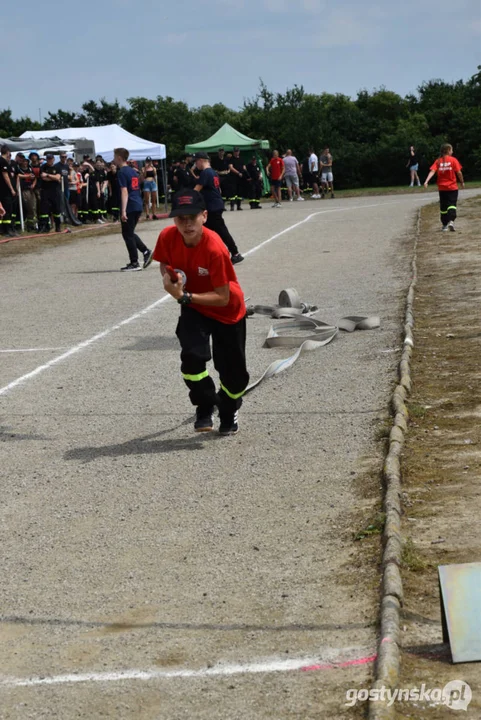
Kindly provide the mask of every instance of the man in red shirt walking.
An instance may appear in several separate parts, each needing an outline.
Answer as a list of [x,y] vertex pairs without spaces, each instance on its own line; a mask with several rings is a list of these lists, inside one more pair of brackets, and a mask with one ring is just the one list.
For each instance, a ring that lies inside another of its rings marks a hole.
[[454,221],[456,220],[457,214],[458,180],[464,190],[464,179],[461,171],[462,167],[458,160],[453,156],[453,147],[449,144],[443,144],[441,147],[440,157],[434,162],[423,186],[427,188],[430,180],[437,172],[437,182],[439,193],[441,222],[443,231],[455,231]]
[[285,172],[285,168],[284,161],[280,158],[277,150],[273,150],[273,155],[267,167],[267,174],[270,178],[271,190],[275,200],[273,207],[276,208],[281,208],[281,185]]
[[[204,227],[207,217],[204,199],[198,191],[187,189],[173,196],[171,216],[175,225],[164,229],[159,236],[152,258],[159,262],[165,290],[181,305],[181,312],[176,331],[181,347],[181,372],[189,391],[189,397],[196,409],[195,432],[213,431],[214,407],[219,408],[220,426],[219,431],[223,436],[238,433],[238,413],[249,379],[245,355],[246,333],[246,310],[243,293],[236,276],[229,252],[217,233]],[[205,365],[212,358],[221,379],[218,393]],[[177,281],[172,280],[168,269],[175,269]],[[210,345],[212,336],[212,356]]]

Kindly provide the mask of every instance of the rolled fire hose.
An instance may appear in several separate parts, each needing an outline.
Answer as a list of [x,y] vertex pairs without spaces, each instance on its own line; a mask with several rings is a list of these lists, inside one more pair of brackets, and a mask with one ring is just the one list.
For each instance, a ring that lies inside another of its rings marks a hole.
[[298,292],[292,288],[280,291],[278,306],[264,306],[260,305],[248,306],[247,311],[248,317],[256,314],[267,315],[275,319],[290,318],[287,322],[280,323],[270,328],[263,347],[289,347],[297,349],[290,357],[273,361],[267,368],[260,378],[247,387],[246,393],[251,391],[265,380],[290,368],[304,352],[315,350],[328,344],[334,339],[340,330],[351,332],[358,330],[374,329],[380,327],[380,318],[375,316],[349,316],[342,318],[335,327],[311,316],[318,312],[318,308],[301,302]]

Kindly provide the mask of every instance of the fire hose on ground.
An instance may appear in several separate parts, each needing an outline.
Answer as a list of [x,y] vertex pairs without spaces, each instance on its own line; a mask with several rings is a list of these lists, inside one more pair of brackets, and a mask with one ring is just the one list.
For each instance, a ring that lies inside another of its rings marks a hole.
[[317,307],[301,301],[299,294],[294,288],[281,290],[277,306],[253,305],[246,306],[248,318],[258,314],[285,321],[270,327],[264,345],[268,348],[284,347],[295,348],[295,352],[287,358],[275,360],[267,368],[260,378],[248,386],[246,393],[250,392],[265,380],[279,374],[291,367],[303,353],[318,349],[330,343],[341,330],[350,333],[356,330],[367,330],[380,328],[380,318],[376,316],[347,316],[339,320],[334,327],[312,316],[319,312]]

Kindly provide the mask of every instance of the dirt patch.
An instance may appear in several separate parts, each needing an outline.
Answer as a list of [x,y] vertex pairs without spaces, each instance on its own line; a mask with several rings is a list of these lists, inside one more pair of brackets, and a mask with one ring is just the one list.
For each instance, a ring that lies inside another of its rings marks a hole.
[[[441,233],[437,207],[427,207],[422,212],[421,234],[418,247],[418,278],[414,310],[415,318],[415,349],[412,361],[413,391],[409,401],[410,425],[402,461],[403,483],[403,534],[406,542],[403,560],[403,576],[405,599],[402,639],[403,652],[400,688],[426,687],[441,688],[450,680],[464,680],[471,686],[473,698],[466,715],[470,718],[481,718],[481,676],[479,663],[452,665],[448,646],[443,645],[437,570],[439,565],[479,561],[481,557],[481,486],[479,482],[481,465],[481,364],[481,251],[481,198],[474,198],[461,204],[456,233]],[[396,716],[406,718],[453,718],[453,709],[434,703],[398,704]]]
[[[71,233],[56,233],[53,231],[47,235],[19,237],[8,242],[0,244],[0,259],[15,256],[22,255],[34,252],[39,252],[54,247],[94,237],[96,238],[121,233],[121,228],[119,223],[109,223],[105,226],[99,225],[88,225],[83,227],[73,228],[69,228]],[[142,224],[153,222],[142,219],[138,222]]]

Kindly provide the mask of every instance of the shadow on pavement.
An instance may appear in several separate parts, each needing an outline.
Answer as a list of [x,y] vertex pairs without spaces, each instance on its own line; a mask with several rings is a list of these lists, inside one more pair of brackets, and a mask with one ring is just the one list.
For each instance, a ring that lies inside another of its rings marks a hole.
[[218,437],[213,433],[209,433],[202,436],[196,435],[189,438],[184,438],[160,440],[156,439],[186,425],[190,425],[194,418],[189,418],[176,427],[165,430],[143,437],[137,438],[121,443],[111,445],[82,447],[67,451],[64,455],[64,460],[78,460],[89,462],[101,457],[118,457],[122,456],[167,453],[175,451],[186,450],[192,451],[202,449],[204,445],[204,441],[210,438]]
[[0,442],[12,442],[24,440],[40,440],[44,441],[49,439],[43,435],[31,434],[28,433],[24,434],[15,432],[7,426],[0,426]]
[[127,351],[150,351],[167,350],[167,351],[180,349],[180,344],[176,336],[154,336],[150,337],[144,337],[137,339],[139,340],[131,345],[123,347],[122,350]]

